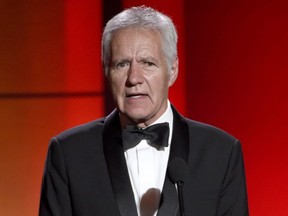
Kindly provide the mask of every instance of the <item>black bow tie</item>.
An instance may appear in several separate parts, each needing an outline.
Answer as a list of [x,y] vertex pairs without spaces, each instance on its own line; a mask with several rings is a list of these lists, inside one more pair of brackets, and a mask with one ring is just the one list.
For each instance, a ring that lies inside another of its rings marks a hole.
[[125,150],[127,150],[134,147],[138,144],[139,144],[141,140],[146,139],[150,145],[156,147],[156,148],[163,147],[167,147],[168,145],[169,131],[169,125],[166,121],[165,123],[156,124],[148,127],[144,129],[138,128],[134,126],[128,126],[123,130],[122,135],[123,146]]

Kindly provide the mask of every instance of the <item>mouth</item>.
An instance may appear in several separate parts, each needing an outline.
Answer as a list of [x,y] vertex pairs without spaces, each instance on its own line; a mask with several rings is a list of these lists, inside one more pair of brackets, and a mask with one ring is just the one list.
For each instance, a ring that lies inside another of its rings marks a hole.
[[147,94],[137,93],[133,94],[135,93],[130,93],[132,94],[127,94],[126,97],[129,98],[135,99],[147,96]]

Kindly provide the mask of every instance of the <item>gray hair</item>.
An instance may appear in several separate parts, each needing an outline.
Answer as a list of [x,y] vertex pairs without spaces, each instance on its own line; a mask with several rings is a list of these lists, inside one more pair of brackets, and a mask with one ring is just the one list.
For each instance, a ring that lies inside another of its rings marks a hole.
[[162,37],[162,48],[167,61],[168,68],[171,68],[174,61],[177,57],[177,32],[175,27],[172,21],[169,17],[162,13],[149,7],[143,6],[134,7],[127,9],[113,17],[105,26],[102,38],[102,60],[106,76],[108,73],[110,62],[111,55],[110,48],[111,40],[114,33],[121,29],[137,27],[135,28],[149,28],[154,29],[160,32]]

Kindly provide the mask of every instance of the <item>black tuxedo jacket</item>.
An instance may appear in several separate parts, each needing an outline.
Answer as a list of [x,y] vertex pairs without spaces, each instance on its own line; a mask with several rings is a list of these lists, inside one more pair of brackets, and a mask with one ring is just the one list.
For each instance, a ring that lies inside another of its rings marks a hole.
[[[41,216],[136,216],[137,212],[132,188],[130,182],[122,146],[120,126],[118,112],[114,111],[109,116],[69,130],[53,138],[49,148],[43,180],[39,214]],[[214,127],[184,118],[173,108],[174,121],[173,126],[173,131],[169,161],[175,157],[182,157],[188,163],[189,173],[183,189],[185,210],[186,216],[247,216],[248,212],[245,181],[245,177],[241,147],[239,141],[221,130]],[[158,216],[172,216],[179,215],[178,208],[177,192],[173,183],[166,177],[164,184]]]

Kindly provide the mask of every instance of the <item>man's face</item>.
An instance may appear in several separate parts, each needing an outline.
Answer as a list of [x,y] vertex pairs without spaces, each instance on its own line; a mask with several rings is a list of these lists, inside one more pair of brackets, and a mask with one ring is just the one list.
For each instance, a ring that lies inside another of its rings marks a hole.
[[110,67],[108,75],[113,95],[116,101],[117,107],[121,115],[120,117],[123,124],[136,124],[141,127],[144,127],[152,123],[164,113],[167,107],[168,88],[173,84],[176,79],[178,72],[178,61],[176,58],[172,68],[167,68],[167,62],[162,50],[161,36],[159,32],[151,29],[146,29],[132,28],[118,31],[113,36],[111,43],[111,56]]

